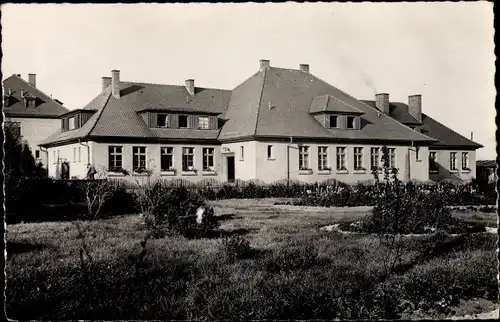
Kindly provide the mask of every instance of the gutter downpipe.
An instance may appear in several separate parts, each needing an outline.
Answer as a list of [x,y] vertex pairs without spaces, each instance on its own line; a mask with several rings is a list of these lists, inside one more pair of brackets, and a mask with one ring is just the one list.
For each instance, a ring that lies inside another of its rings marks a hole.
[[293,141],[293,137],[291,135],[289,144],[287,144],[287,186],[289,186],[290,182],[290,156],[289,151],[291,144],[292,146]]

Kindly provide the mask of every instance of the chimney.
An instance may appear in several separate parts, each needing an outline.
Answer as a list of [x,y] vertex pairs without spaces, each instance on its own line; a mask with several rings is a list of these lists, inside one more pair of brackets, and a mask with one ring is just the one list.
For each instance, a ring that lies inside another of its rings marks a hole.
[[21,74],[17,74],[17,77],[21,78]]
[[375,95],[376,99],[376,107],[383,113],[387,115],[389,115],[390,110],[389,109],[389,94],[387,93],[380,93]]
[[270,67],[270,60],[261,59],[260,62],[260,71],[264,71],[266,69]]
[[120,98],[120,71],[118,70],[112,70],[112,84],[111,82],[112,88],[112,93],[113,97],[118,98]]
[[105,89],[111,85],[112,83],[112,78],[110,77],[102,77],[102,91],[104,94]]
[[305,73],[309,73],[309,65],[307,64],[300,64],[299,66],[301,71]]
[[33,86],[34,87],[36,87],[36,74],[28,74],[29,78],[29,84]]
[[419,94],[415,94],[417,95],[412,95],[408,97],[408,111],[410,115],[414,117],[417,121],[421,122],[422,120],[422,96]]
[[471,132],[471,139],[469,140],[473,141],[473,132]]
[[194,95],[195,93],[195,88],[194,79],[187,79],[185,82],[185,86],[187,91],[188,91],[190,95]]

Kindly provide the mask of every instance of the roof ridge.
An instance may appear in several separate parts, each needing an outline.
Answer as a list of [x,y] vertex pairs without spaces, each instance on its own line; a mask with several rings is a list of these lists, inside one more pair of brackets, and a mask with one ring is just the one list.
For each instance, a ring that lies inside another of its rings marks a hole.
[[267,69],[264,69],[263,74],[262,87],[259,99],[257,110],[256,120],[255,127],[253,135],[256,135],[257,133],[258,124],[259,120],[260,111],[262,103],[262,99],[265,85],[265,82],[267,74]]
[[[109,101],[111,97],[111,90],[108,90],[107,96],[104,103],[102,107],[98,112],[100,114],[98,114],[94,123],[85,136],[84,134],[83,137],[90,135],[92,131],[93,131],[99,120],[103,112]],[[110,88],[109,86],[108,89]]]
[[[125,81],[121,81],[121,83],[126,83],[140,85],[145,85],[164,86],[169,86],[182,87],[186,87],[183,85],[179,85],[165,84],[155,83],[141,82]],[[217,88],[213,88],[205,87],[195,86],[196,88],[200,88],[208,90],[214,90],[227,91],[231,91],[233,90],[227,89]]]

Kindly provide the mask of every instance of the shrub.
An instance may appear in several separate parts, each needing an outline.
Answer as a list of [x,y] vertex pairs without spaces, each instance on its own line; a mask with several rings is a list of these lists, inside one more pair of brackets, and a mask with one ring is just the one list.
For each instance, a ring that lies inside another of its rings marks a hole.
[[253,250],[248,240],[243,237],[239,236],[232,236],[229,238],[225,238],[223,241],[223,247],[225,255],[230,259],[234,259],[236,258],[240,259],[249,258],[253,256]]
[[213,232],[218,226],[217,220],[214,214],[213,208],[206,205],[205,201],[197,192],[192,192],[184,187],[171,189],[166,188],[158,182],[146,187],[141,191],[137,197],[137,202],[146,217],[146,220],[155,237],[162,237],[170,233],[176,233],[189,238],[198,238],[206,236]]

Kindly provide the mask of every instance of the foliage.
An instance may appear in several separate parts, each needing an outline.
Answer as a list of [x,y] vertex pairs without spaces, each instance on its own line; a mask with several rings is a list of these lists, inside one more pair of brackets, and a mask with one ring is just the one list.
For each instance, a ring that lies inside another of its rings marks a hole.
[[214,231],[219,226],[212,207],[207,206],[203,198],[195,192],[191,192],[185,188],[176,188],[172,189],[163,187],[161,182],[155,182],[140,189],[137,195],[137,202],[139,205],[148,225],[153,232],[153,236],[158,237],[162,237],[169,233],[177,233],[189,238],[197,238],[206,236]]
[[240,259],[249,258],[253,255],[254,251],[251,246],[249,241],[243,237],[235,235],[230,237],[223,240],[223,250],[226,256],[230,259]]

